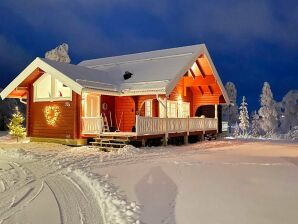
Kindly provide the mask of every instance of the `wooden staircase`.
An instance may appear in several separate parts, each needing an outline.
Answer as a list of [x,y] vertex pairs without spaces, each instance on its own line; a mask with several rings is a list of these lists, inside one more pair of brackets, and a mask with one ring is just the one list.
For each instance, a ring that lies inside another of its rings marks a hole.
[[107,151],[116,150],[122,148],[128,144],[129,143],[129,139],[128,136],[113,136],[111,135],[107,136],[103,134],[100,134],[96,139],[95,137],[93,142],[90,142],[90,144],[103,151]]

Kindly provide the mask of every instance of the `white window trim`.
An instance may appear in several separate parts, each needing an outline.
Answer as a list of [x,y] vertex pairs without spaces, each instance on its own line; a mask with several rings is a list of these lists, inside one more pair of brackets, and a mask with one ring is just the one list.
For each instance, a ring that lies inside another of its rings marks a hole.
[[[183,102],[179,103],[178,101],[178,118],[185,118],[190,117],[190,102]],[[188,112],[189,112],[187,116],[183,116],[184,110],[183,112],[184,106],[187,106],[188,108]],[[180,107],[182,108],[179,108]]]
[[[150,100],[145,100],[144,107],[145,105],[145,117],[152,117],[153,115],[153,114],[152,99],[148,99]],[[145,104],[149,103],[150,105],[150,114],[147,114],[147,107],[146,109],[147,105]]]
[[82,101],[84,109],[84,113],[82,117],[85,118],[100,118],[101,116],[101,95],[92,95],[92,97],[96,97],[98,103],[97,112],[98,113],[97,116],[93,114],[89,114],[91,115],[89,117],[87,113],[89,107],[90,107],[90,111],[93,112],[93,108],[94,104],[93,98],[91,101],[90,99],[90,106],[88,103],[88,97],[90,97],[88,93],[87,95],[86,92],[83,96]]
[[[34,97],[33,98],[33,102],[46,102],[63,101],[72,101],[72,90],[70,89],[71,90],[70,97],[56,97],[54,96],[55,90],[55,80],[56,78],[51,75],[47,73],[45,73],[33,83],[33,88],[34,94],[33,92]],[[37,95],[37,85],[47,76],[45,76],[46,74],[50,75],[51,79],[51,97],[47,98],[38,98]],[[60,79],[59,81],[61,82]],[[70,88],[69,86],[68,88]]]
[[[189,117],[190,115],[190,102],[183,102],[182,100],[182,102],[170,100],[167,100],[167,114],[168,112],[167,117],[169,118],[186,118],[182,116],[183,110],[183,105],[188,105],[189,111]],[[176,117],[169,117],[170,108],[169,104],[175,104],[176,106]],[[160,101],[159,103],[159,117],[164,118],[166,117],[165,114],[165,109],[162,105]],[[163,117],[162,115],[163,112]],[[182,108],[179,108],[180,107]]]

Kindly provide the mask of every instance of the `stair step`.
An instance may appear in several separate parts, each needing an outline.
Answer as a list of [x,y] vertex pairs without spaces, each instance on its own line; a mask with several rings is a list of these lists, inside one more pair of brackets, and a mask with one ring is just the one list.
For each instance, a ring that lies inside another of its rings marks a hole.
[[120,143],[116,143],[104,142],[90,142],[90,144],[95,145],[102,145],[100,146],[104,145],[117,146],[123,146],[123,147],[127,145],[127,144]]
[[95,138],[93,139],[97,142],[119,142],[128,143],[129,141],[125,139],[111,139],[113,138],[107,139]]

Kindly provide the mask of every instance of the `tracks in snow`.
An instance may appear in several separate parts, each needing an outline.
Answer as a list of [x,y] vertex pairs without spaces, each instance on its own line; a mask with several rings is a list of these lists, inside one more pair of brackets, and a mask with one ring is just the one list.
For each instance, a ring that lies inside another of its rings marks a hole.
[[88,186],[71,176],[64,167],[56,168],[49,166],[48,160],[17,163],[13,159],[7,158],[6,163],[11,168],[4,170],[0,170],[0,224],[16,223],[16,216],[21,212],[37,198],[44,189],[44,187],[49,188],[52,195],[58,207],[60,215],[59,219],[61,224],[92,223],[103,223],[98,205]]

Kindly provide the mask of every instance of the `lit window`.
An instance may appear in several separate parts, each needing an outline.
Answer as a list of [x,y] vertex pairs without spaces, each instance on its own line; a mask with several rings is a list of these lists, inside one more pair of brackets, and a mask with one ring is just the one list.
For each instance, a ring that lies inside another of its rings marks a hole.
[[54,78],[49,74],[46,73],[43,75],[33,84],[34,88],[34,101],[54,101],[71,100],[72,98],[72,93],[71,89],[58,80]]
[[190,116],[190,103],[188,102],[180,102],[182,103],[177,103],[179,104],[178,113],[178,117],[181,118],[186,118]]
[[51,89],[52,83],[51,76],[48,74],[44,74],[43,76],[36,81],[35,88],[35,98],[38,99],[51,99],[52,95],[52,87]]
[[[176,117],[182,118],[186,118],[190,116],[190,103],[188,102],[172,101],[168,100],[167,103],[167,117],[170,118],[178,118]],[[163,107],[161,103],[159,103],[159,117],[165,117],[165,108]]]
[[167,101],[167,114],[168,118],[177,118],[177,102],[175,101]]
[[55,79],[55,93],[54,97],[57,98],[69,98],[71,96],[71,92],[70,88],[66,86],[61,82],[59,80]]
[[84,102],[84,117],[99,117],[100,115],[100,96],[91,94],[87,94],[85,97]]
[[152,100],[146,100],[145,103],[145,116],[148,117],[152,117]]
[[165,108],[161,102],[159,102],[159,117],[161,118],[165,118],[166,116],[165,112]]

